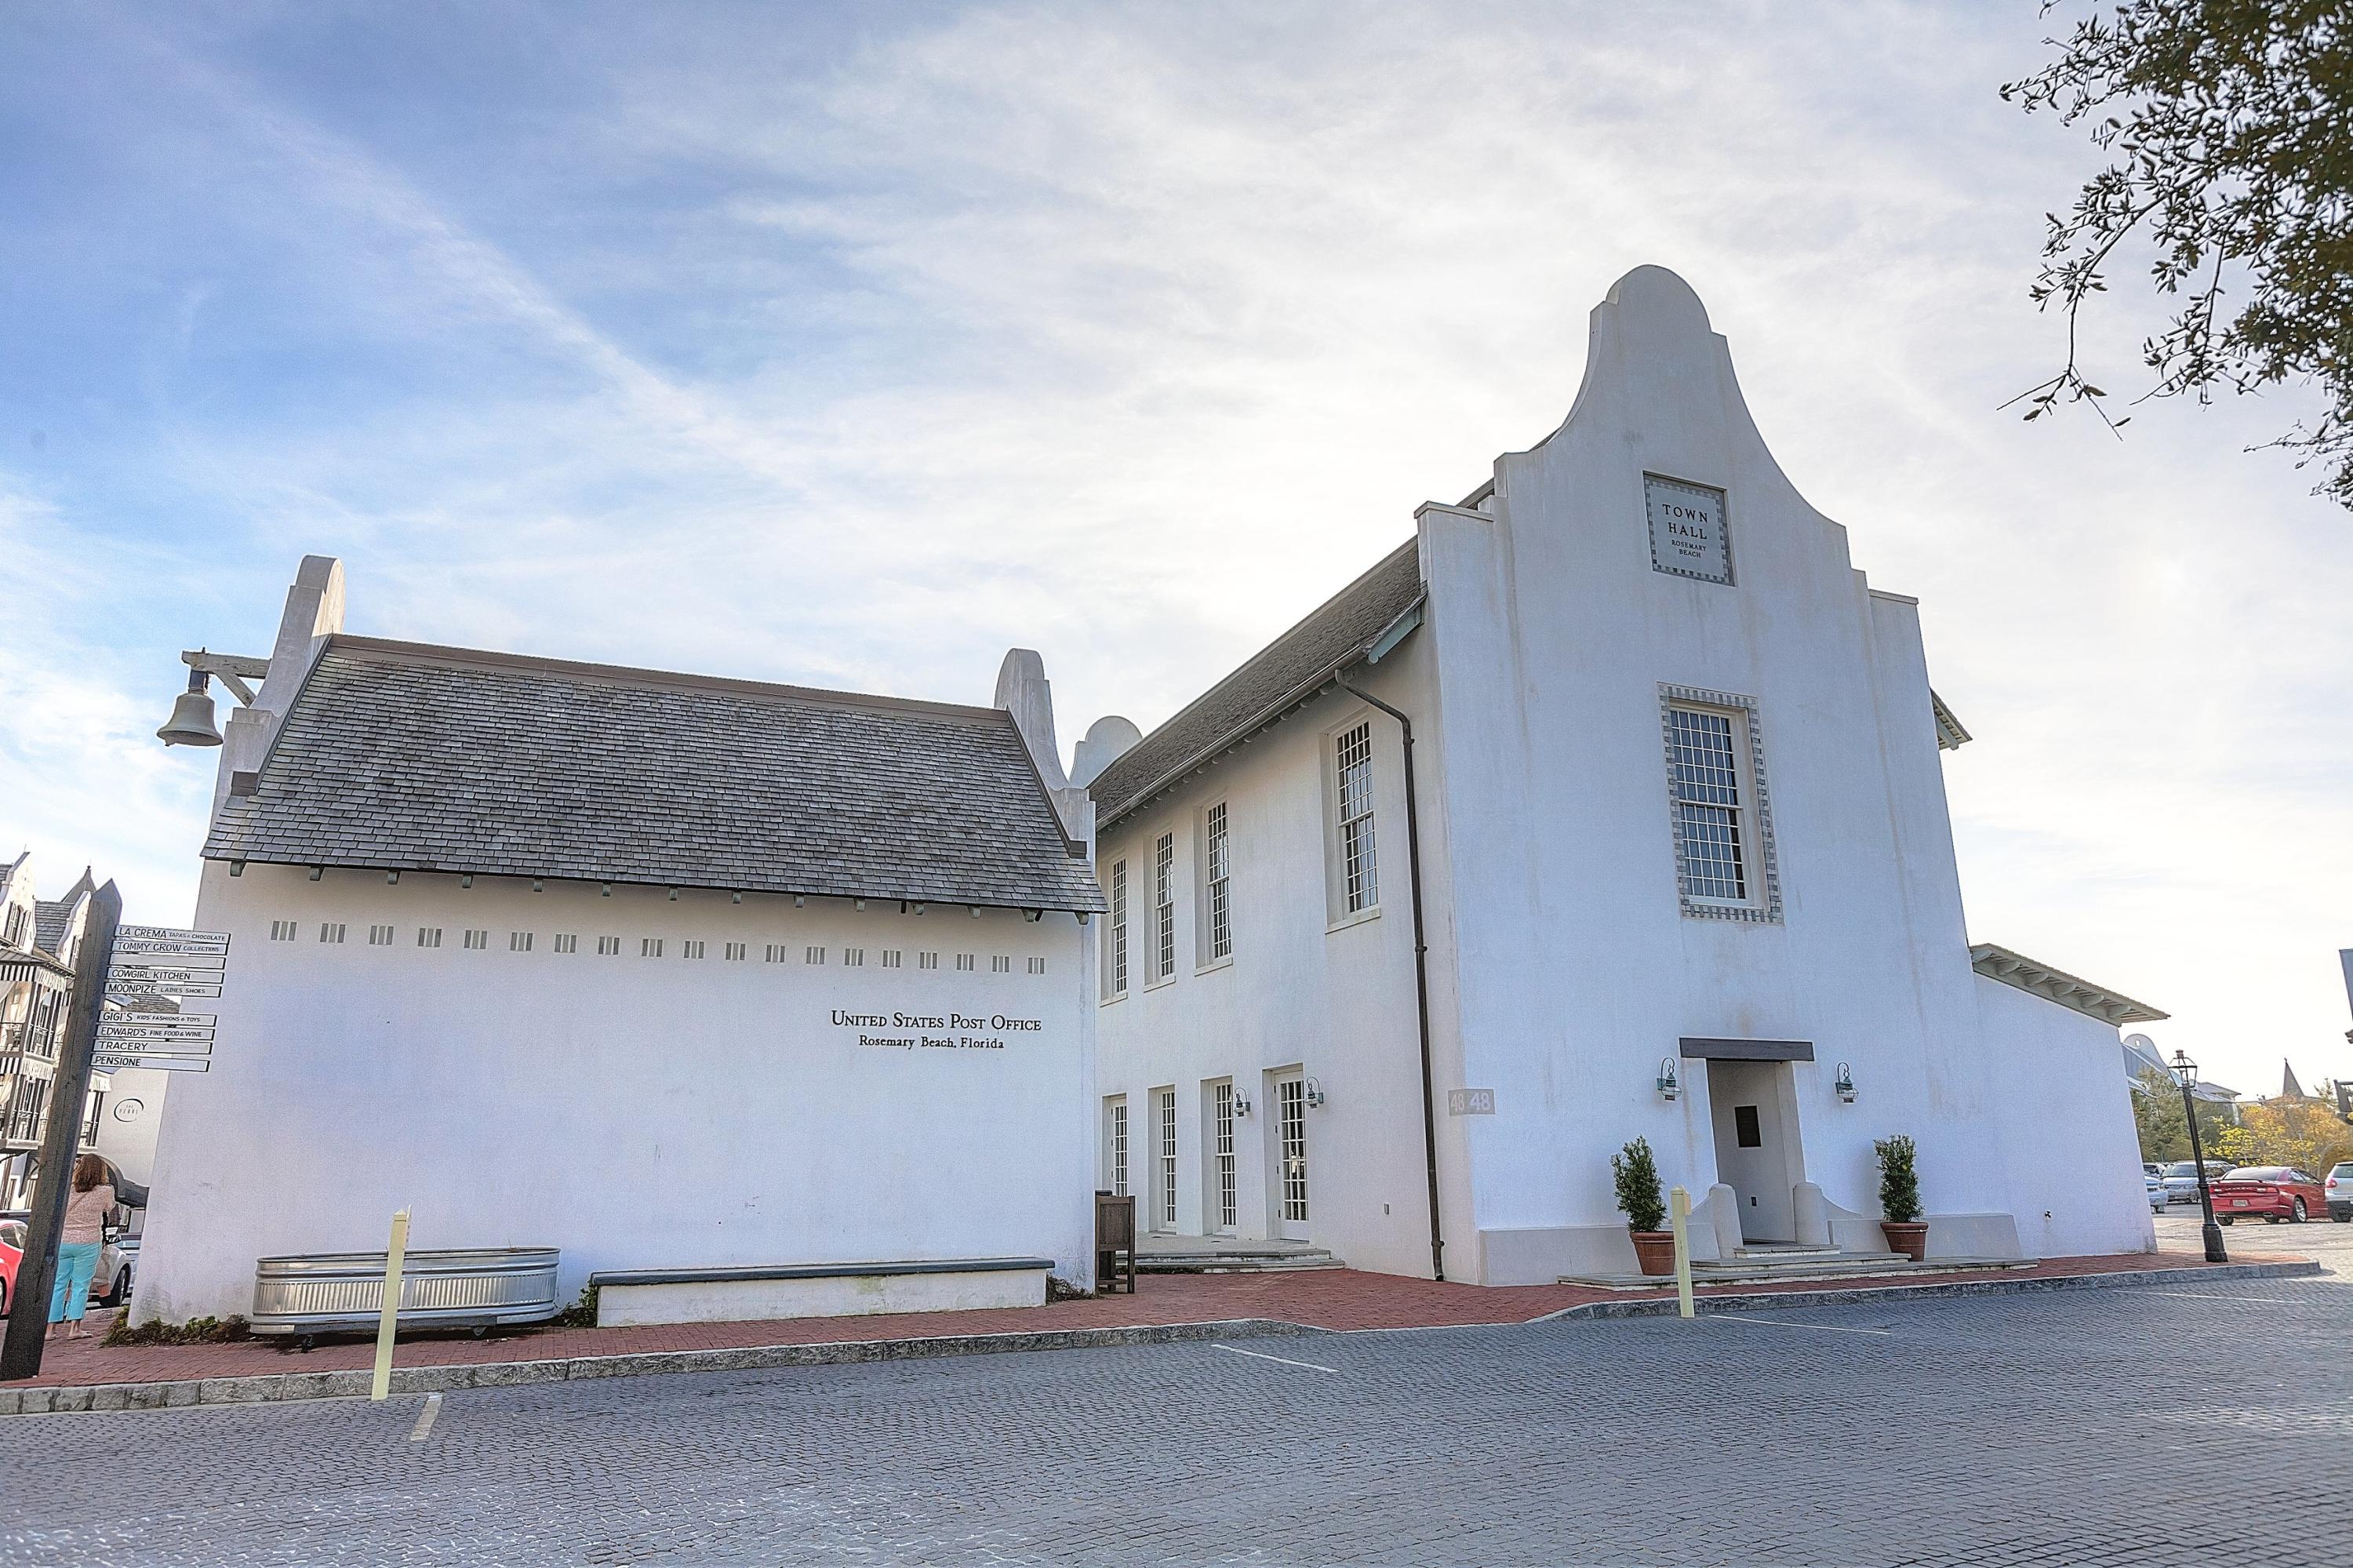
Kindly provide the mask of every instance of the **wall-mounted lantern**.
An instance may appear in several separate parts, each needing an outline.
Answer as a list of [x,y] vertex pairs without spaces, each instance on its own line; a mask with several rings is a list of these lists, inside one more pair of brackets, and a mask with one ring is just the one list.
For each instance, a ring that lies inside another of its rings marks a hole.
[[1325,1104],[1325,1097],[1316,1077],[1309,1076],[1303,1080],[1303,1086],[1304,1103],[1311,1108],[1320,1108]]
[[1833,1088],[1841,1103],[1852,1104],[1856,1102],[1857,1094],[1850,1065],[1842,1061],[1836,1065]]
[[1663,1102],[1672,1103],[1680,1097],[1681,1088],[1674,1057],[1662,1057],[1659,1065],[1656,1085],[1657,1092]]
[[1238,1119],[1247,1119],[1252,1113],[1251,1102],[1238,1087],[1233,1094],[1231,1103],[1233,1116]]

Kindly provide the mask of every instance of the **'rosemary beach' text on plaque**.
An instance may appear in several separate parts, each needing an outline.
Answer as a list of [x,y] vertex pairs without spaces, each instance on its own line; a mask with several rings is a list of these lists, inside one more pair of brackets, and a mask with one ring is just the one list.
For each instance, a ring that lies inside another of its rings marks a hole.
[[1661,572],[1728,585],[1733,582],[1725,516],[1725,495],[1722,490],[1646,474],[1644,483],[1653,567]]

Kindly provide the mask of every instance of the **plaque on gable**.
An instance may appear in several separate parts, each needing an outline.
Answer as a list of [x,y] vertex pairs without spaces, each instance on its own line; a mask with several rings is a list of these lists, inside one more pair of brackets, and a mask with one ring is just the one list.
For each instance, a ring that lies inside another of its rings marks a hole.
[[1722,490],[1647,474],[1644,481],[1652,566],[1659,572],[1729,585],[1733,582],[1727,532],[1725,496]]

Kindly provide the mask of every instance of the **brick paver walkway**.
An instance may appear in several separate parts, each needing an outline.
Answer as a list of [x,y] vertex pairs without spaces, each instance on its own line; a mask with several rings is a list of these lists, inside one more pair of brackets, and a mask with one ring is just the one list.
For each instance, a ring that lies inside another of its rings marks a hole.
[[[1476,1287],[1338,1269],[1258,1274],[1141,1277],[1136,1295],[1096,1298],[1036,1308],[607,1329],[527,1330],[478,1340],[465,1335],[402,1339],[396,1366],[475,1364],[649,1352],[1271,1319],[1335,1330],[1521,1323],[1577,1305],[1672,1296],[1563,1286]],[[309,1353],[293,1352],[272,1341],[171,1347],[106,1347],[93,1340],[51,1346],[38,1377],[0,1387],[118,1383],[358,1369],[372,1364],[373,1340],[331,1340]],[[1702,1287],[1701,1295],[1835,1290],[1873,1284],[1926,1285],[1956,1278],[2044,1278],[2164,1267],[2195,1270],[2207,1266],[2197,1254],[2177,1252],[2053,1259],[2000,1275],[1908,1275],[1894,1278]],[[111,1315],[92,1314],[90,1325],[101,1333]]]
[[579,1568],[579,1564],[1145,1568],[1157,1563],[1352,1568],[2342,1568],[2347,1542],[2327,1508],[2345,1489],[2353,1423],[2353,1287],[2333,1277],[2235,1279],[2192,1272],[2153,1287],[1831,1305],[1704,1316],[1113,1346],[1064,1352],[589,1379],[425,1394],[0,1419],[0,1568]]

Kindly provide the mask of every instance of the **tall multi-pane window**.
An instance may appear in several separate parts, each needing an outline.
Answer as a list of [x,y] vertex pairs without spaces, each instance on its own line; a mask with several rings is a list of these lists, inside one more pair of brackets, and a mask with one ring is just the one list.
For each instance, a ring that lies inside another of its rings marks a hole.
[[1227,804],[1221,801],[1209,807],[1204,818],[1204,886],[1207,958],[1213,962],[1231,956],[1230,870]]
[[1335,747],[1338,829],[1344,911],[1352,914],[1375,906],[1377,897],[1370,728],[1369,721],[1341,734]]
[[1166,980],[1174,976],[1176,962],[1176,929],[1174,898],[1174,834],[1163,833],[1155,842],[1154,881],[1155,930],[1155,979]]
[[1211,1086],[1210,1127],[1212,1185],[1210,1195],[1217,1227],[1230,1230],[1238,1224],[1238,1205],[1233,1084],[1228,1081]]
[[1729,713],[1672,706],[1668,710],[1671,774],[1679,860],[1678,874],[1685,898],[1736,904],[1749,900],[1751,875],[1736,721]]
[[1112,1097],[1107,1101],[1105,1138],[1109,1189],[1113,1194],[1124,1196],[1129,1192],[1129,1136],[1127,1102],[1124,1096]]
[[1157,1192],[1160,1228],[1171,1230],[1176,1224],[1178,1201],[1176,1095],[1174,1087],[1155,1090],[1156,1128]]
[[1123,860],[1113,863],[1110,874],[1109,912],[1105,928],[1104,989],[1108,998],[1125,994],[1128,984],[1126,862]]

